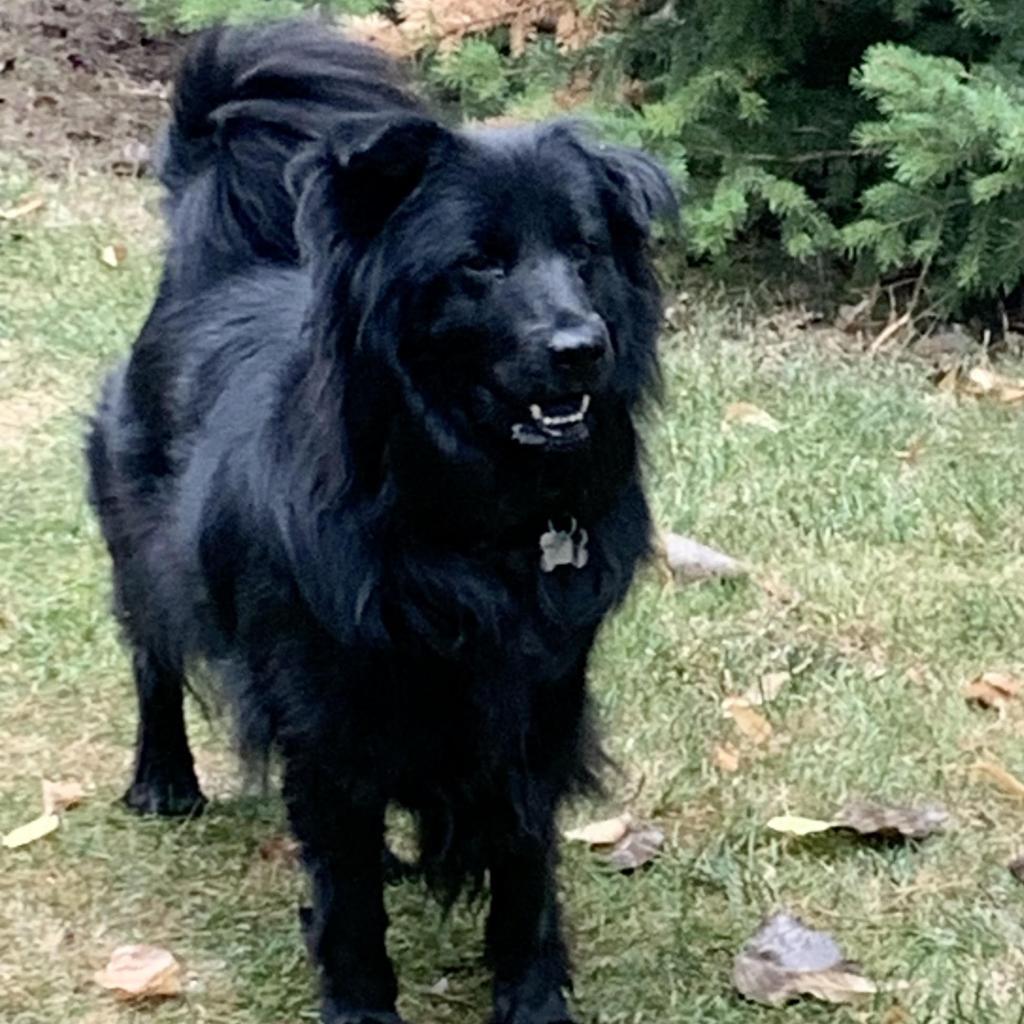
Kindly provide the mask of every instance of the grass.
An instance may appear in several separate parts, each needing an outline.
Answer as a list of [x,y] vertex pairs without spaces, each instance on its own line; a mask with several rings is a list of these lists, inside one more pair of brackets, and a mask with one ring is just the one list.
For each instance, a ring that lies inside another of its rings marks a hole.
[[[1018,409],[940,396],[914,365],[845,359],[798,332],[767,334],[747,313],[711,302],[690,307],[685,327],[666,339],[667,401],[650,423],[651,486],[660,521],[750,561],[760,582],[668,589],[650,572],[606,631],[592,675],[612,752],[624,768],[608,806],[575,808],[572,821],[618,811],[624,802],[665,825],[670,841],[657,865],[632,877],[609,875],[585,849],[565,848],[563,875],[576,961],[579,1015],[586,1024],[745,1024],[762,1021],[1021,1022],[1024,962],[1024,891],[1004,866],[1020,850],[1024,805],[969,771],[983,755],[1024,777],[1024,712],[997,716],[967,708],[958,691],[964,680],[986,668],[1022,668],[1024,624],[1024,422]],[[44,210],[0,227],[0,753],[0,832],[37,815],[40,777],[79,779],[92,793],[52,837],[0,856],[0,1016],[5,1024],[202,1021],[206,1024],[289,1024],[316,1019],[313,987],[294,919],[304,884],[294,867],[260,858],[260,845],[283,829],[279,803],[241,794],[222,730],[194,717],[193,734],[206,792],[217,798],[203,819],[179,824],[132,819],[114,805],[129,770],[134,723],[126,662],[107,613],[107,561],[84,501],[79,453],[81,424],[103,368],[128,347],[154,289],[159,259],[152,193],[134,182],[48,184]],[[859,1010],[803,1002],[777,1012],[747,1004],[730,990],[731,958],[768,910],[787,905],[835,935],[872,976],[909,985]],[[480,915],[461,907],[447,922],[413,884],[391,892],[391,945],[403,982],[402,1009],[418,1024],[461,1024],[486,1018],[487,980],[479,961]],[[790,839],[768,833],[762,823],[783,811],[825,817],[852,796],[945,803],[956,821],[947,834],[913,846],[884,846],[837,836]],[[187,998],[141,1008],[116,1003],[90,981],[114,945],[143,940],[173,949],[190,971]],[[721,715],[721,699],[780,669],[793,678],[767,710],[775,736],[754,747]],[[732,401],[754,401],[784,425],[778,433],[722,424],[723,408]],[[9,167],[0,174],[0,207],[28,187]],[[738,747],[739,771],[715,768],[711,751],[725,742]],[[114,270],[97,258],[103,245],[124,241],[128,259]],[[442,976],[450,981],[443,997],[427,991]]]

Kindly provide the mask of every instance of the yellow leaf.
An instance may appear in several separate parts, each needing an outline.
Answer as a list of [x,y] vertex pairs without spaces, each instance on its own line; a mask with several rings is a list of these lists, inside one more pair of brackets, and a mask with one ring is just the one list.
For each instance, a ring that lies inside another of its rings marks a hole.
[[965,685],[963,692],[965,700],[988,708],[1003,709],[1011,699],[1017,697],[1024,685],[1020,679],[1006,672],[987,671],[974,678]]
[[121,266],[127,257],[127,247],[121,243],[115,243],[105,246],[100,253],[100,260],[108,267],[115,269]]
[[30,822],[11,831],[3,837],[2,846],[11,849],[23,846],[35,841],[57,830],[61,821],[57,815],[51,813],[47,813]]
[[1024,380],[1005,377],[985,367],[974,367],[967,374],[962,388],[965,392],[973,395],[990,397],[998,401],[1009,404],[1024,402]]
[[617,843],[626,836],[633,822],[632,816],[628,812],[616,817],[591,823],[576,829],[565,832],[563,837],[567,840],[586,843],[592,846],[609,845]]
[[740,768],[740,755],[736,748],[729,744],[721,744],[714,747],[712,753],[712,762],[721,770],[728,773],[734,773]]
[[757,427],[774,433],[782,430],[782,424],[763,409],[749,402],[735,402],[726,406],[724,413],[724,422]]
[[82,802],[86,794],[84,788],[80,783],[72,781],[56,782],[43,779],[42,784],[42,796],[44,811],[47,815],[58,814],[63,811],[74,807]]
[[113,991],[116,996],[123,999],[155,998],[178,995],[182,990],[182,967],[171,953],[158,947],[147,945],[125,945],[114,950],[107,965],[93,976],[95,981],[102,988]]
[[876,984],[862,975],[841,969],[831,969],[825,971],[807,972],[798,976],[793,987],[802,993],[830,1003],[847,1003],[858,1002],[879,991]]
[[973,771],[986,777],[1005,792],[1020,799],[1024,799],[1024,783],[1005,768],[994,761],[979,760],[972,767]]
[[746,699],[739,697],[728,697],[723,702],[723,711],[726,716],[732,719],[740,733],[755,744],[759,745],[768,741],[773,733],[772,725],[760,712],[750,706]]
[[835,822],[808,818],[792,815],[785,815],[772,818],[766,823],[766,827],[774,831],[790,835],[803,836],[827,831],[837,827]]
[[24,200],[14,206],[0,210],[0,220],[11,221],[19,219],[32,213],[42,208],[45,204],[45,199],[39,196],[34,196]]

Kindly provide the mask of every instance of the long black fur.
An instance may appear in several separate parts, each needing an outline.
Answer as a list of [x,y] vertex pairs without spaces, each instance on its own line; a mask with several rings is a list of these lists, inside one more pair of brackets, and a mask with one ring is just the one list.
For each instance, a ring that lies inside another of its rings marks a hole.
[[[492,896],[486,947],[495,975],[495,1024],[554,1024],[570,1020],[564,997],[570,979],[554,886],[556,809],[565,796],[593,787],[601,758],[588,713],[584,674],[596,630],[625,594],[651,535],[638,464],[637,415],[655,384],[659,296],[646,251],[651,219],[674,210],[664,171],[641,153],[595,144],[573,124],[452,132],[431,116],[382,56],[307,21],[253,30],[219,29],[200,37],[183,64],[160,154],[171,240],[159,293],[129,359],[109,376],[87,442],[92,497],[113,561],[115,608],[132,650],[140,712],[136,773],[125,802],[143,813],[188,813],[203,805],[181,714],[186,673],[201,662],[214,668],[235,708],[248,750],[282,757],[285,799],[314,889],[307,938],[320,970],[326,1024],[395,1022],[396,981],[385,951],[381,853],[385,807],[396,802],[416,813],[426,877],[447,897],[487,876]],[[590,395],[584,426],[539,428],[531,404],[554,417],[576,409]],[[558,534],[580,564],[541,565],[540,539]]]

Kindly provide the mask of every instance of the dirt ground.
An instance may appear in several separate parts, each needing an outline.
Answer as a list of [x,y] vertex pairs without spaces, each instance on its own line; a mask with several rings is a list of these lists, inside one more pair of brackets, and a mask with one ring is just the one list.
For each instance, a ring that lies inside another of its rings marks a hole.
[[133,176],[147,171],[150,139],[165,113],[169,83],[184,37],[149,37],[135,16],[129,0],[4,0],[0,7],[0,151],[26,162],[33,171],[48,176],[61,176],[70,168]]

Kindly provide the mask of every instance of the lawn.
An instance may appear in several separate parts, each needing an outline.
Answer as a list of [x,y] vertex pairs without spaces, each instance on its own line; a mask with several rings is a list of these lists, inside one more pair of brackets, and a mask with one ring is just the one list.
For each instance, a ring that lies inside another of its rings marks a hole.
[[[1024,419],[1021,408],[941,394],[914,363],[845,356],[810,332],[756,316],[752,305],[705,297],[684,302],[664,345],[667,399],[649,421],[650,485],[660,522],[745,559],[756,570],[751,580],[670,588],[651,570],[603,635],[592,678],[611,750],[622,769],[605,804],[570,809],[567,824],[631,809],[662,824],[669,838],[658,862],[633,876],[612,875],[588,849],[566,845],[563,870],[581,1020],[587,1024],[740,1024],[763,1021],[965,1022],[1015,1024],[1024,1020],[1024,888],[1005,867],[1023,848],[1024,803],[970,769],[983,757],[1024,778],[1024,708],[998,714],[968,707],[959,690],[983,669],[1024,669]],[[104,367],[127,348],[145,313],[158,274],[159,232],[152,189],[135,181],[82,178],[39,186],[8,165],[0,173],[0,208],[41,187],[46,206],[0,228],[0,832],[38,814],[40,778],[78,780],[91,794],[54,835],[0,855],[0,1018],[4,1024],[106,1024],[117,1021],[289,1024],[316,1019],[314,992],[295,923],[304,883],[297,868],[260,852],[283,829],[280,803],[242,790],[222,724],[191,716],[200,775],[213,802],[203,818],[185,822],[138,820],[114,804],[128,777],[134,726],[130,676],[109,615],[107,559],[86,503],[79,450],[82,422]],[[857,1009],[804,1002],[776,1011],[746,1003],[730,989],[732,956],[766,913],[784,905],[833,934],[874,979],[907,985]],[[486,1018],[488,981],[479,960],[481,912],[460,906],[446,921],[414,882],[390,890],[391,946],[403,981],[402,1010],[416,1024],[469,1024]],[[789,838],[765,830],[765,821],[784,812],[827,818],[849,797],[943,803],[954,819],[946,833],[916,845],[886,845],[835,835]],[[186,997],[142,1009],[117,1003],[91,981],[113,947],[135,940],[174,950],[189,971]],[[774,735],[756,745],[722,714],[722,700],[781,670],[791,678],[766,709]],[[754,402],[782,424],[777,432],[722,421],[727,405]],[[714,748],[729,744],[739,753],[738,770],[718,768]],[[99,253],[114,242],[125,245],[123,262],[108,267]]]

